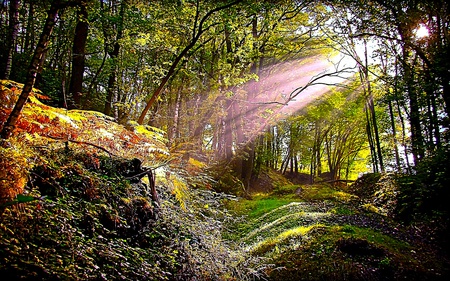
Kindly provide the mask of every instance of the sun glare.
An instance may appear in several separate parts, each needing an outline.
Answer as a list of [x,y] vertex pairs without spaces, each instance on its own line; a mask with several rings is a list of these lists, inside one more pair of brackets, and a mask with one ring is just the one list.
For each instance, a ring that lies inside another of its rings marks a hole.
[[429,31],[427,27],[425,25],[421,24],[420,25],[417,29],[416,28],[414,32],[416,37],[419,38],[423,38],[428,36],[429,35]]

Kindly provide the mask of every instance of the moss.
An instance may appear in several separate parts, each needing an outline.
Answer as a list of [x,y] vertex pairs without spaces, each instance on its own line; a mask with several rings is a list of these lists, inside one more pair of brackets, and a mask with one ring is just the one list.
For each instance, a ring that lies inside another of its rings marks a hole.
[[[408,276],[414,280],[430,280],[425,268],[418,263],[412,262],[415,258],[411,253],[411,248],[408,244],[368,228],[363,228],[346,225],[326,228],[326,231],[305,243],[299,248],[280,253],[273,258],[276,267],[284,269],[270,271],[271,280],[390,280],[400,278],[400,276]],[[409,269],[414,269],[418,275],[414,277],[409,276]]]
[[349,202],[357,197],[356,196],[340,190],[338,190],[327,184],[316,184],[314,185],[306,185],[301,187],[301,192],[299,193],[299,197],[304,200],[330,200],[344,202]]

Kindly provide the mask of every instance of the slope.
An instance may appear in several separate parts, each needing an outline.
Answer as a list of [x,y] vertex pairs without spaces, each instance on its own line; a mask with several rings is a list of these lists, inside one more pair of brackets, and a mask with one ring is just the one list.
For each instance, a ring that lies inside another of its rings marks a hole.
[[362,197],[349,193],[353,189],[345,187],[337,188],[324,183],[315,185],[289,185],[276,188],[270,193],[255,193],[252,200],[244,199],[230,203],[229,207],[237,213],[245,216],[228,238],[239,242],[253,257],[264,258],[268,264],[274,265],[267,272],[270,280],[441,280],[445,280],[449,275],[449,264],[448,256],[436,241],[432,230],[411,225],[404,225],[377,211],[375,207],[369,208]]
[[[127,128],[116,123],[109,117],[97,112],[77,110],[68,110],[46,106],[37,99],[46,97],[35,89],[24,109],[13,137],[3,142],[0,151],[0,274],[3,280],[241,280],[257,275],[252,265],[254,260],[241,251],[232,251],[228,242],[222,239],[223,221],[232,218],[221,206],[221,201],[228,197],[202,187],[212,185],[211,180],[198,169],[185,170],[176,156],[169,153],[165,143],[164,132],[152,127],[133,125]],[[0,81],[0,124],[4,123],[23,86],[13,81]]]

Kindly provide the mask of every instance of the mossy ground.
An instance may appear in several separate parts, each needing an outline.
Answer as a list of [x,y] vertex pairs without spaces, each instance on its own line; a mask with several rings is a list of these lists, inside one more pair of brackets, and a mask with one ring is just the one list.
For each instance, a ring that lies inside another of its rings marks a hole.
[[270,280],[445,280],[449,275],[448,255],[438,249],[439,245],[433,244],[432,237],[427,238],[415,231],[413,227],[407,226],[357,205],[359,201],[356,195],[345,192],[346,188],[338,188],[325,184],[310,186],[286,185],[274,189],[271,193],[255,194],[253,198],[230,202],[228,207],[245,218],[235,228],[234,232],[228,238],[239,242],[251,255],[264,258],[273,266],[267,272]]

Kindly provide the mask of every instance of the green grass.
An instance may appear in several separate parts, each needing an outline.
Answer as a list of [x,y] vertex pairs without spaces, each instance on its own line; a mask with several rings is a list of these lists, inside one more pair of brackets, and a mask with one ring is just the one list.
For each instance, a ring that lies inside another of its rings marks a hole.
[[340,215],[352,215],[357,213],[357,211],[355,209],[348,206],[342,205],[338,206],[330,210],[330,213]]
[[[262,257],[277,270],[267,271],[270,280],[392,280],[396,279],[415,280],[434,280],[438,272],[446,272],[444,261],[428,257],[429,253],[419,251],[408,243],[370,227],[370,219],[367,227],[359,227],[351,224],[335,225],[337,216],[365,215],[366,210],[355,208],[355,196],[326,184],[302,186],[298,196],[295,192],[299,186],[291,185],[282,185],[269,194],[255,194],[252,200],[244,199],[232,202],[227,206],[238,215],[244,216],[241,222],[230,227],[235,232],[228,237],[236,242],[253,256]],[[437,272],[429,271],[430,267]]]
[[246,215],[250,219],[255,219],[277,208],[290,203],[293,202],[299,201],[299,199],[284,197],[271,196],[268,194],[258,194],[253,196],[252,200],[246,199],[242,199],[238,201],[232,201],[226,206],[231,210],[235,212],[239,215]]
[[303,226],[299,226],[286,230],[282,231],[277,235],[268,238],[253,245],[250,249],[251,254],[256,255],[263,255],[268,252],[274,249],[280,252],[280,248],[288,248],[297,245],[297,241],[301,242],[307,237],[308,233],[315,229],[326,227],[321,224],[312,224],[314,225]]
[[300,198],[306,201],[316,201],[329,200],[343,202],[348,202],[357,197],[345,192],[334,189],[332,186],[325,184],[321,184],[317,185],[305,186],[303,187],[300,193]]

